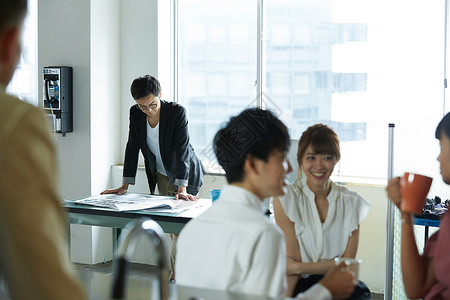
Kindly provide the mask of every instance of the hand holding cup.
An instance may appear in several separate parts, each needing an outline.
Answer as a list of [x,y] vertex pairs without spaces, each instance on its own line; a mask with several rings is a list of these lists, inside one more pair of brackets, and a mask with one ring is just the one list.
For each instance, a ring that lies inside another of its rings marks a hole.
[[431,186],[433,179],[429,177],[423,175],[406,172],[400,180],[401,191],[402,199],[400,207],[401,211],[416,214],[421,214],[424,203],[427,195]]

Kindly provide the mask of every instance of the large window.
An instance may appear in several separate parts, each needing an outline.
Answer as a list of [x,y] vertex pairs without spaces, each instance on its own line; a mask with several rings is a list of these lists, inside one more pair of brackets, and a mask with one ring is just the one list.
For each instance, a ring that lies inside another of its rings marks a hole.
[[[212,138],[219,126],[232,115],[249,106],[262,106],[275,111],[288,127],[292,138],[298,139],[307,126],[320,122],[328,124],[337,132],[341,141],[342,159],[333,175],[353,177],[386,179],[387,172],[388,123],[407,124],[438,119],[443,113],[445,1],[370,0],[294,0],[238,1],[178,0],[178,99],[188,110],[192,143],[210,172],[216,161],[211,149]],[[410,154],[412,159],[419,159],[423,154]]]
[[183,0],[179,2],[178,13],[178,44],[179,62],[178,69],[179,79],[178,91],[179,101],[188,109],[191,141],[206,167],[211,171],[216,165],[211,146],[212,139],[222,123],[227,120],[229,116],[237,113],[247,106],[255,106],[255,88],[257,40],[256,20],[257,2],[253,0],[225,0],[221,1]]
[[24,24],[22,36],[22,53],[13,77],[7,88],[7,92],[15,95],[21,99],[37,106],[38,104],[38,95],[37,88],[38,84],[37,75],[38,77],[37,64],[37,0],[29,0],[28,5],[29,9]]

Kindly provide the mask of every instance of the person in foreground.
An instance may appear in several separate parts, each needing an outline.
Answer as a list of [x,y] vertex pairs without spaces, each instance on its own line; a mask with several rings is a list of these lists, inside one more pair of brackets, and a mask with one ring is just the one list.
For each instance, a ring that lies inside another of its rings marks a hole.
[[[203,182],[204,169],[201,163],[189,141],[188,122],[185,108],[176,103],[161,100],[161,87],[159,81],[151,75],[145,75],[134,80],[131,86],[131,94],[137,103],[130,108],[129,138],[126,147],[123,174],[123,184],[118,188],[104,191],[100,194],[108,194],[113,193],[121,195],[127,192],[129,184],[134,185],[137,170],[139,151],[143,154],[147,178],[151,194],[154,194],[156,185],[158,185],[158,194],[173,196],[177,199],[192,201],[198,200],[197,195]],[[174,270],[177,234],[169,234],[172,241],[172,248],[170,256],[170,281],[176,280]]]
[[[423,254],[420,255],[417,248],[413,227],[412,217],[410,213],[401,211],[401,263],[403,279],[406,294],[408,298],[443,299],[450,299],[450,257],[448,252],[450,247],[450,218],[448,210],[441,219],[440,229],[427,240]],[[441,120],[436,129],[435,136],[440,142],[440,153],[437,159],[440,164],[440,171],[444,182],[449,185],[450,183],[450,112]],[[387,193],[392,202],[400,209],[402,198],[400,183],[400,178],[396,177],[389,180],[387,188]]]
[[[228,184],[224,188],[219,199],[214,202],[213,206],[201,215],[188,223],[181,232],[178,242],[176,269],[178,284],[195,287],[282,298],[285,292],[285,284],[286,260],[284,247],[285,243],[282,231],[265,216],[264,198],[284,195],[284,178],[292,169],[286,160],[286,155],[290,142],[286,126],[269,111],[253,108],[244,111],[230,120],[225,127],[218,131],[214,139],[214,151],[219,163],[225,171]],[[298,299],[327,299],[348,297],[354,290],[353,275],[345,271],[345,265],[341,264],[332,270],[316,285],[304,293],[297,295]]]
[[[338,137],[332,129],[323,124],[315,124],[304,131],[299,141],[297,156],[299,171],[298,179],[287,187],[286,195],[273,198],[274,213],[276,222],[284,232],[286,240],[287,266],[287,277],[288,287],[285,296],[290,296],[306,290],[317,282],[335,265],[334,258],[339,257],[355,258],[358,248],[360,224],[369,212],[370,204],[357,193],[331,181],[330,177],[340,157],[340,149]],[[354,292],[349,299],[371,299],[371,293],[363,282],[359,281]]]
[[67,255],[66,225],[59,197],[56,190],[56,153],[51,141],[49,130],[43,112],[39,109],[5,93],[5,89],[12,77],[20,54],[20,32],[27,9],[27,0],[1,0],[0,5],[0,277],[6,281],[11,299],[78,299],[85,299],[84,290],[76,279]]

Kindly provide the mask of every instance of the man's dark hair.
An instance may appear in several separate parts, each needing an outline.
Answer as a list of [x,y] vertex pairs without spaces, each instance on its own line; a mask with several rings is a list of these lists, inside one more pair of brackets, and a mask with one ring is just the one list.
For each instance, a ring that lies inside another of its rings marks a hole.
[[0,0],[0,32],[10,26],[15,26],[20,25],[23,21],[26,15],[28,4],[28,0]]
[[241,182],[244,178],[244,172],[243,167],[247,155],[251,155],[262,160],[267,162],[269,156],[273,150],[277,149],[283,152],[288,151],[290,144],[290,140],[287,128],[271,111],[255,108],[251,108],[245,110],[233,118],[221,129],[215,134],[213,146],[216,157],[219,163],[225,171],[228,183]]
[[161,92],[161,87],[159,81],[154,77],[150,75],[146,75],[135,79],[132,84],[130,89],[132,97],[136,100],[140,99],[140,98],[148,96],[149,94],[153,94],[154,96],[159,97]]

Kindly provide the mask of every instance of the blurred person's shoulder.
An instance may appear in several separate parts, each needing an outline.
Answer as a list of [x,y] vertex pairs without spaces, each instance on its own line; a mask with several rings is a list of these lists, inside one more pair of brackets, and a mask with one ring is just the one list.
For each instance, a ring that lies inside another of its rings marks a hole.
[[36,122],[40,123],[44,122],[44,117],[43,113],[41,109],[21,100],[14,96],[5,93],[0,90],[0,136],[4,137],[13,131],[20,122],[27,121]]

